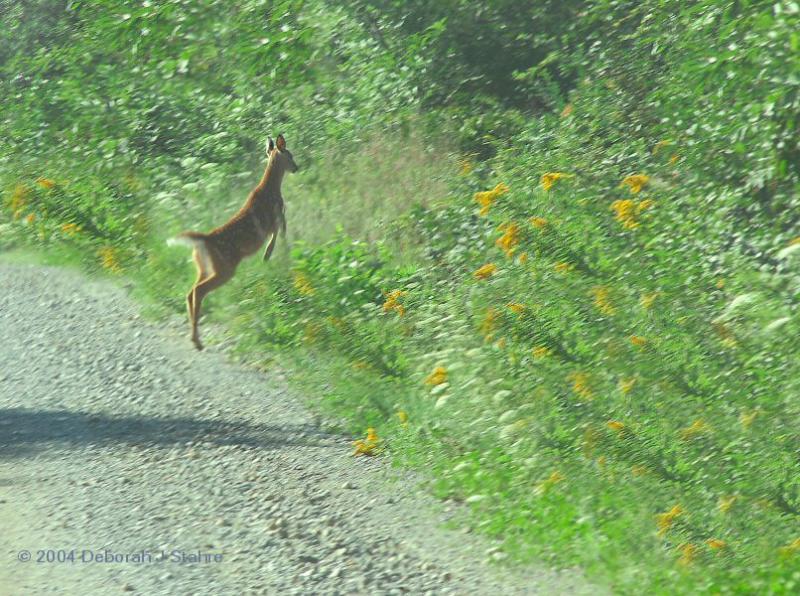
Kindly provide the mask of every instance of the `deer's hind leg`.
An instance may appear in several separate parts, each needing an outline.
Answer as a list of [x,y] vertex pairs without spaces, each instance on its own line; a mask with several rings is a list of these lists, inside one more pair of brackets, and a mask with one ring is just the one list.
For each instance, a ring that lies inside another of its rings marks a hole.
[[263,257],[263,261],[268,261],[273,251],[276,242],[277,236],[277,231],[273,232],[265,250]]
[[186,297],[187,308],[191,332],[191,338],[195,345],[199,342],[197,335],[197,321],[195,303],[195,290],[200,283],[214,275],[213,264],[207,255],[205,250],[195,246],[193,253],[193,257],[197,270],[197,278]]
[[193,296],[192,340],[197,350],[202,350],[203,346],[200,340],[198,332],[198,322],[201,312],[201,307],[202,301],[207,294],[230,280],[233,275],[233,270],[229,269],[225,269],[213,272],[211,276],[201,281],[194,286],[192,291]]
[[202,350],[203,346],[199,339],[198,324],[201,312],[202,301],[209,292],[221,286],[232,278],[239,263],[225,259],[215,247],[203,244],[200,248],[199,260],[204,264],[203,271],[209,273],[197,281],[190,292],[191,297],[186,299],[191,301],[192,340],[197,350]]

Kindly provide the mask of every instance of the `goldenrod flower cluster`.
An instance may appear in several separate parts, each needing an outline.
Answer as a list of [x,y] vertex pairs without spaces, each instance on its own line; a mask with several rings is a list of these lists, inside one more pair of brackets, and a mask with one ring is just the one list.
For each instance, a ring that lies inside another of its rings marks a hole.
[[493,190],[479,192],[475,194],[475,201],[481,206],[480,215],[483,216],[487,215],[492,205],[498,197],[508,192],[510,187],[503,183],[498,183]]
[[532,355],[534,359],[541,359],[546,357],[552,354],[552,350],[545,346],[538,346],[532,349]]
[[519,242],[519,237],[520,229],[517,223],[509,222],[499,226],[499,230],[504,232],[503,236],[502,236],[496,240],[495,244],[504,251],[507,257],[512,257]]
[[566,273],[574,269],[575,265],[567,262],[557,262],[554,266],[554,270],[559,273]]
[[474,277],[477,279],[486,279],[493,275],[497,270],[497,266],[491,263],[487,263],[474,272]]
[[626,177],[622,182],[622,185],[627,185],[629,188],[631,193],[635,194],[639,193],[648,182],[650,178],[648,176],[641,174],[635,174]]
[[480,325],[480,329],[484,336],[486,341],[490,341],[492,338],[496,328],[496,324],[499,314],[495,308],[490,307],[487,310],[483,320]]
[[568,378],[572,381],[572,390],[583,399],[590,400],[593,398],[593,392],[590,386],[589,375],[583,372],[572,373]]
[[652,307],[660,292],[651,292],[653,293],[643,294],[640,299],[640,303],[643,309],[648,310]]
[[687,566],[691,564],[695,558],[698,552],[698,547],[691,543],[685,543],[679,547],[681,554],[679,561],[680,564]]
[[306,274],[302,272],[294,272],[294,286],[297,291],[302,295],[307,296],[313,296],[316,292],[312,285],[311,286],[310,280]]
[[640,336],[632,335],[628,338],[632,344],[637,347],[643,347],[647,345],[648,341],[646,338]]
[[565,476],[558,471],[554,470],[549,477],[538,484],[535,492],[540,495],[545,493],[551,489],[555,485],[565,480]]
[[591,292],[594,297],[594,306],[602,313],[609,316],[613,316],[615,314],[616,310],[610,299],[610,292],[608,288],[604,286],[597,286],[592,288]]
[[393,311],[397,312],[398,316],[403,316],[405,313],[405,309],[403,305],[399,303],[399,299],[407,294],[408,292],[397,289],[387,293],[384,292],[386,299],[383,305],[383,311],[387,313]]
[[29,191],[28,187],[22,184],[17,184],[13,190],[9,204],[9,207],[13,215],[14,219],[18,219],[23,215],[23,211],[27,203],[27,197],[30,191]]
[[436,386],[445,383],[447,380],[447,371],[445,367],[441,366],[436,366],[430,375],[425,379],[425,383],[432,386]]
[[541,230],[546,228],[549,223],[547,219],[540,217],[536,216],[529,219],[530,223],[536,228]]
[[637,218],[642,212],[653,206],[654,202],[650,199],[646,199],[638,202],[631,199],[616,200],[612,203],[610,208],[615,212],[615,219],[621,223],[625,229],[636,229],[640,224]]
[[558,180],[571,178],[575,175],[558,172],[550,172],[542,175],[540,182],[542,187],[545,191],[549,191]]
[[625,425],[621,422],[613,420],[607,422],[606,426],[610,429],[616,432],[620,435],[625,431]]
[[375,455],[380,445],[381,441],[374,428],[367,428],[367,439],[354,441],[353,443],[355,447],[354,455],[366,455],[370,456]]
[[61,227],[62,232],[70,236],[75,235],[81,231],[81,227],[76,224],[72,223],[64,223]]
[[122,269],[119,263],[117,251],[114,247],[106,246],[99,249],[98,253],[101,258],[101,262],[103,267],[115,273],[120,273]]
[[658,534],[662,536],[670,529],[673,524],[675,519],[684,513],[683,509],[678,503],[667,512],[661,513],[656,516],[657,526],[659,530]]
[[696,419],[690,426],[683,429],[680,433],[681,438],[688,441],[711,431],[711,427],[702,419]]

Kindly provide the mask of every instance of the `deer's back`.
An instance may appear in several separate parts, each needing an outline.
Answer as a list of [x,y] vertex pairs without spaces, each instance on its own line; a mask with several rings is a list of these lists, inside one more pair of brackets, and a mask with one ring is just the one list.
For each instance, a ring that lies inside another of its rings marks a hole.
[[258,251],[270,235],[277,232],[277,213],[282,211],[282,201],[280,197],[274,198],[263,198],[259,201],[251,196],[247,203],[227,222],[208,233],[208,237],[217,249],[231,260],[238,260]]

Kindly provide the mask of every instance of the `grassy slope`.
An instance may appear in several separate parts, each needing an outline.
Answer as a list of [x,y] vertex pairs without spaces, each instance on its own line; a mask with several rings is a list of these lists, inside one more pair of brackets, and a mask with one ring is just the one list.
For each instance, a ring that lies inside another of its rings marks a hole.
[[[686,56],[707,51],[706,31],[690,13],[684,26],[659,22],[673,57],[654,57],[648,40],[627,54],[604,56],[615,68],[579,85],[564,113],[516,123],[517,132],[490,161],[456,157],[450,142],[424,134],[424,126],[360,129],[384,98],[356,110],[370,84],[386,84],[380,74],[358,86],[363,67],[343,71],[352,87],[342,86],[339,129],[326,131],[331,116],[304,91],[295,112],[284,98],[281,110],[297,133],[289,142],[306,171],[286,182],[292,250],[280,252],[269,266],[248,261],[230,284],[210,298],[211,318],[234,326],[242,349],[296,368],[295,381],[322,398],[318,406],[343,420],[354,433],[375,426],[399,463],[426,468],[437,495],[469,503],[472,516],[463,522],[502,539],[512,557],[582,565],[623,591],[791,592],[798,581],[798,391],[797,249],[785,249],[798,234],[790,209],[797,197],[789,176],[777,177],[765,199],[758,176],[772,176],[771,136],[755,131],[744,152],[725,153],[727,99],[693,86]],[[33,110],[22,93],[11,133],[17,145],[2,156],[4,244],[35,244],[82,255],[93,268],[131,276],[159,313],[183,313],[183,296],[193,274],[184,254],[163,245],[170,232],[216,224],[235,209],[259,173],[251,128],[273,109],[268,100],[230,99],[213,76],[199,99],[190,89],[217,69],[234,72],[233,87],[251,81],[247,68],[234,69],[220,56],[190,51],[188,75],[155,55],[139,75],[153,79],[139,88],[132,77],[128,102],[159,106],[161,117],[136,107],[123,112],[128,123],[120,127],[100,109],[75,120],[79,126],[116,139],[129,127],[139,132],[123,144],[82,140],[66,125],[35,153],[18,142],[40,125],[37,109],[53,113],[39,93]],[[118,21],[97,19],[61,58],[72,74],[62,85],[91,81],[98,97],[119,83],[110,72],[83,71],[76,56],[102,48],[125,29]],[[683,101],[722,130],[703,132],[722,147],[711,156],[691,128],[658,119]],[[299,34],[298,60],[315,60],[313,40]],[[776,28],[759,14],[739,25],[742,31]],[[234,27],[214,34],[245,40],[261,33]],[[729,114],[745,113],[749,99],[736,87],[724,91],[741,101]],[[754,37],[747,60],[775,52]],[[638,192],[621,182],[637,172],[649,178]],[[337,26],[334,12],[328,21],[315,21],[316,37]],[[64,144],[75,143],[90,153],[68,159]],[[545,191],[542,174],[570,173]],[[199,27],[217,27],[213,14],[195,17]],[[736,85],[747,86],[749,71],[741,64]],[[629,83],[640,79],[659,83],[645,90]],[[474,275],[487,263],[497,267],[492,274]],[[491,204],[481,215],[476,198]],[[62,89],[61,106],[74,105]],[[757,165],[745,174],[742,158]],[[301,115],[315,125],[304,131]]]

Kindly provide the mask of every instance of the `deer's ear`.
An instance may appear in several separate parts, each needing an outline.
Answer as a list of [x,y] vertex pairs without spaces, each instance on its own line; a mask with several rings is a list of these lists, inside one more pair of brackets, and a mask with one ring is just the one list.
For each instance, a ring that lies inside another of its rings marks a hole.
[[274,140],[270,137],[268,137],[268,139],[266,147],[267,153],[269,153],[274,149],[275,145]]
[[279,134],[276,141],[276,145],[279,151],[284,151],[286,147],[286,142],[284,136],[281,134]]

